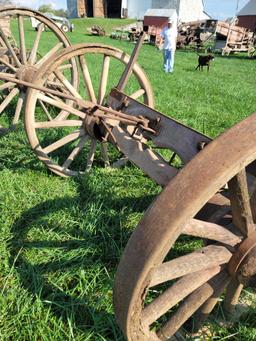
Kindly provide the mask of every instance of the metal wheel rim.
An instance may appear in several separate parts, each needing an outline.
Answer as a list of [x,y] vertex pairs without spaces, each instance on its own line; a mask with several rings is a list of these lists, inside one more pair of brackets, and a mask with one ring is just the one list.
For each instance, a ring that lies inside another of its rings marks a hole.
[[[115,312],[119,325],[129,340],[168,340],[159,330],[157,334],[149,329],[142,319],[142,312],[144,301],[152,276],[153,268],[159,266],[164,260],[167,253],[172,247],[179,236],[186,222],[191,220],[199,211],[215,194],[221,188],[242,169],[256,159],[255,136],[256,120],[256,113],[231,129],[211,143],[181,170],[177,176],[171,181],[148,210],[132,235],[126,247],[118,267],[115,283],[114,298]],[[241,289],[232,280],[228,287],[233,296],[227,299],[231,300],[236,293],[238,299]],[[234,243],[235,254],[241,241],[237,240],[237,244]],[[251,235],[252,240],[256,239],[254,226],[254,231]],[[193,200],[190,195],[185,195],[192,192]],[[222,275],[225,270],[221,270]],[[244,240],[248,237],[243,236]],[[129,273],[129,279],[126,278]]]

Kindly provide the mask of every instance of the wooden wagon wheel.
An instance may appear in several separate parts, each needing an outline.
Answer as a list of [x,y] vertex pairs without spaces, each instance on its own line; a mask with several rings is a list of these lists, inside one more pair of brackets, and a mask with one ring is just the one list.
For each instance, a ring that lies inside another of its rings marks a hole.
[[[181,327],[185,328],[194,324],[198,325],[209,315],[220,297],[226,288],[224,306],[227,311],[232,312],[238,301],[243,285],[254,286],[256,282],[256,231],[255,227],[256,211],[255,199],[256,195],[255,177],[244,171],[249,164],[252,171],[255,175],[256,143],[256,114],[253,115],[235,126],[211,143],[181,170],[179,174],[170,182],[147,212],[128,242],[117,271],[114,294],[115,313],[119,324],[128,340],[169,340]],[[181,254],[180,240],[187,240],[186,252]],[[227,184],[229,188],[221,193],[217,192]],[[203,238],[208,241],[207,245],[202,243]]]
[[[61,48],[70,46],[69,40],[58,26],[51,20],[42,14],[36,11],[24,8],[17,8],[12,6],[10,7],[4,7],[0,9],[0,67],[1,71],[12,77],[27,81],[31,81],[38,68],[44,63],[47,58],[51,58]],[[25,98],[26,88],[9,82],[1,82],[0,87],[1,96],[0,103],[0,132],[4,133],[17,124],[20,118]],[[75,60],[71,60],[69,64],[70,70],[72,74],[72,83],[75,88],[77,86],[78,76]],[[50,38],[47,41],[47,52],[44,52],[41,42],[42,35],[46,35]],[[32,27],[31,20],[36,20],[38,25],[36,33]],[[34,35],[34,39],[30,38]]]
[[[97,139],[90,137],[86,132],[84,124],[85,118],[90,116],[78,106],[73,103],[67,104],[67,100],[68,96],[63,98],[53,98],[47,95],[43,95],[35,89],[29,89],[27,96],[27,101],[25,117],[25,125],[28,138],[31,145],[40,160],[41,160],[54,172],[62,176],[73,176],[91,168],[93,162],[97,144]],[[47,84],[50,77],[54,74],[56,75],[56,70],[72,58],[77,58],[81,75],[79,92],[74,88],[67,77],[64,77],[57,74],[59,81],[64,85],[67,95],[92,102],[92,108],[95,104],[108,106],[108,95],[111,89],[117,85],[126,65],[129,61],[129,56],[120,50],[105,45],[97,44],[79,44],[66,49],[53,60],[48,62],[42,66],[34,80],[34,84],[41,86]],[[149,106],[153,106],[153,96],[150,84],[143,70],[135,63],[131,77],[124,90],[125,93],[136,99],[140,99]],[[48,116],[42,118],[36,110],[38,100],[50,106],[49,111],[51,110],[53,116],[50,120]],[[109,162],[105,143],[101,143],[102,154],[105,164],[109,165]],[[53,139],[45,139],[44,132],[49,136]]]

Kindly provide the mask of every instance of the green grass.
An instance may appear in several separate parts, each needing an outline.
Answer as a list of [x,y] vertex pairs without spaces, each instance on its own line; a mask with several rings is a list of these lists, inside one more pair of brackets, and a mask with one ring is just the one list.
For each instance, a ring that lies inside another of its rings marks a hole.
[[[76,179],[63,179],[51,174],[47,170],[36,158],[30,149],[21,124],[18,131],[0,138],[0,319],[0,340],[125,340],[115,322],[112,303],[112,291],[115,272],[121,255],[130,235],[150,204],[161,190],[138,169],[131,165],[120,170],[107,170],[96,164],[91,173]],[[156,109],[212,137],[216,136],[255,111],[255,60],[249,60],[243,56],[231,56],[227,58],[216,56],[209,73],[194,71],[197,61],[197,55],[191,52],[177,51],[174,75],[169,75],[162,72],[162,54],[151,46],[144,45],[139,57],[139,61],[151,81],[155,94]],[[251,302],[251,309],[242,315],[239,321],[229,324],[222,324],[211,321],[209,327],[213,333],[212,340],[256,340],[255,315],[255,295],[249,291],[243,291],[243,300]],[[117,20],[75,20],[76,31],[67,35],[73,43],[95,42],[113,45],[129,53],[132,53],[133,44],[104,37],[93,37],[87,34],[86,28],[94,23],[104,25],[110,33]],[[50,49],[53,39],[51,32],[44,32],[41,45],[42,53]],[[197,244],[187,241],[183,244],[178,242],[175,253],[190,252]],[[31,31],[30,46],[36,33]],[[223,314],[221,308],[217,308],[219,317]]]
[[74,24],[75,28],[75,33],[82,34],[80,33],[88,34],[88,30],[94,25],[100,26],[103,27],[107,35],[111,34],[111,32],[118,28],[128,25],[134,22],[134,20],[132,19],[114,19],[94,18],[87,18],[85,19],[73,19],[70,21]]

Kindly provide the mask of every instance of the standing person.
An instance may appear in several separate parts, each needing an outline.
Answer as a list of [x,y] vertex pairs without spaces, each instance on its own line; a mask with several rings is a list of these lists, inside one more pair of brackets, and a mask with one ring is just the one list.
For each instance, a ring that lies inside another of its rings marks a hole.
[[177,31],[175,25],[173,25],[173,22],[171,18],[169,18],[167,27],[165,27],[162,31],[160,35],[161,39],[160,40],[160,45],[164,44],[163,45],[163,49],[164,65],[164,71],[167,73],[172,73],[173,71],[174,63],[174,59],[176,47]]

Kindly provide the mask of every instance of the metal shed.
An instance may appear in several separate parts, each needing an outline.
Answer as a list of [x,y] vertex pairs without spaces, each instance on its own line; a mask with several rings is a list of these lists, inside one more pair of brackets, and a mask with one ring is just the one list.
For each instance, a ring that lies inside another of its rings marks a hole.
[[166,26],[169,18],[171,18],[176,26],[177,26],[177,19],[178,21],[177,13],[175,9],[148,9],[145,14],[144,19],[144,25],[147,26],[155,26],[161,29],[165,26]]

